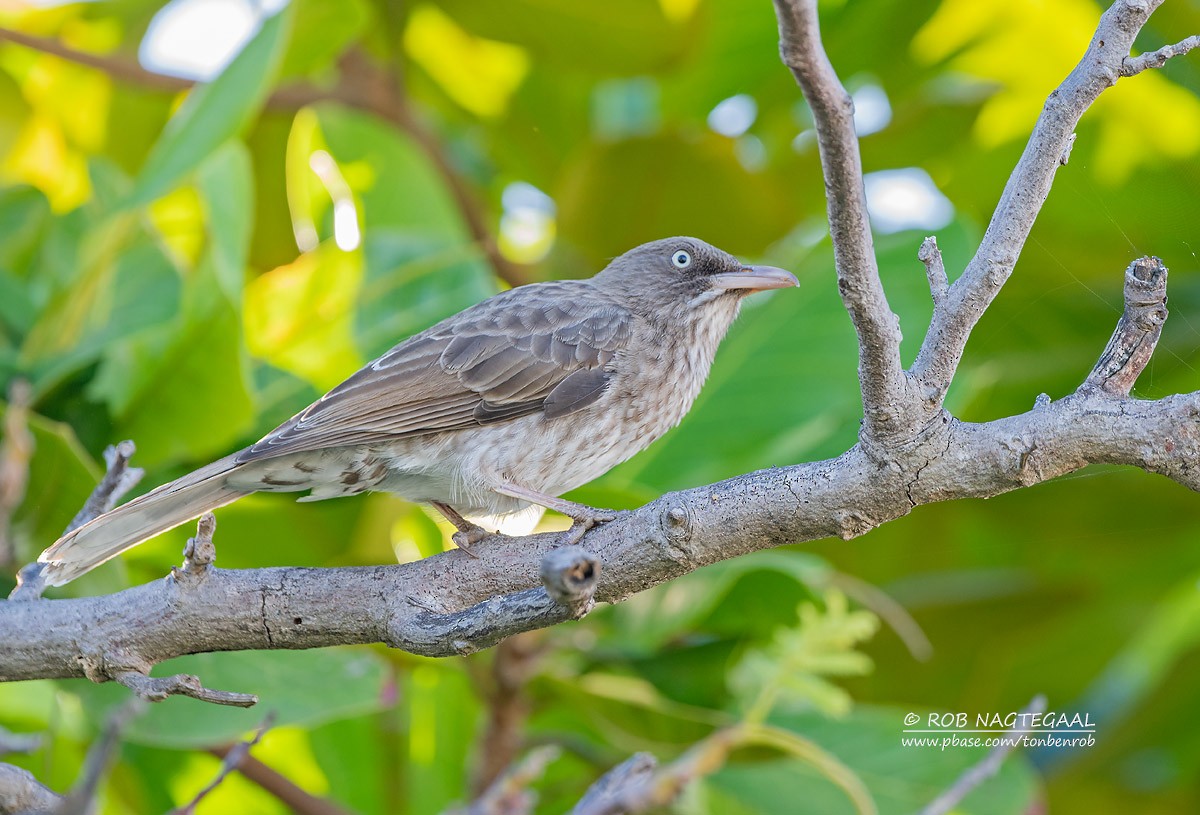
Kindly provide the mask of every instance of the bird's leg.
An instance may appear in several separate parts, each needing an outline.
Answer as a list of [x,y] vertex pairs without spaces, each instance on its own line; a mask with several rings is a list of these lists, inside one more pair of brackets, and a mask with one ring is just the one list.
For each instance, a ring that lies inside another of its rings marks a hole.
[[543,493],[513,483],[505,482],[492,488],[495,492],[542,506],[556,511],[572,519],[572,525],[564,535],[560,545],[573,545],[579,542],[588,531],[595,526],[612,521],[616,518],[616,512],[612,510],[596,508]]
[[452,535],[452,539],[456,546],[474,557],[478,557],[472,550],[473,545],[492,535],[485,529],[469,521],[449,505],[441,502],[431,501],[431,505],[449,522],[458,530]]

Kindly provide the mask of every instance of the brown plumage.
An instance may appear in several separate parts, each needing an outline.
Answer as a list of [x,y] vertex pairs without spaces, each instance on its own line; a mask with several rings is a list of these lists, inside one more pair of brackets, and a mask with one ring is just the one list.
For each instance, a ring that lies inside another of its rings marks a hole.
[[745,293],[797,284],[792,274],[770,267],[752,267],[695,238],[672,238],[643,245],[617,258],[592,279],[531,284],[498,294],[400,343],[255,444],[129,502],[64,536],[40,556],[49,585],[61,585],[146,539],[255,491],[311,491],[302,501],[384,490],[436,507],[461,530],[460,543],[475,542],[483,531],[460,516],[489,519],[502,527],[530,526],[545,506],[567,513],[585,529],[605,515],[556,497],[591,480],[640,451],[680,421],[694,401]]

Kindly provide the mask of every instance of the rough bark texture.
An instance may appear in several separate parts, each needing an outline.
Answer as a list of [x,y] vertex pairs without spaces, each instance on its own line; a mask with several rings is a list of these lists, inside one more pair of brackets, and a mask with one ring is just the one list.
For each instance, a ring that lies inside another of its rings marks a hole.
[[836,459],[765,470],[665,496],[588,533],[583,548],[554,549],[557,533],[481,544],[472,555],[457,550],[405,565],[331,569],[271,568],[232,571],[214,568],[195,546],[187,565],[163,580],[99,598],[0,603],[0,680],[71,677],[121,681],[148,699],[180,692],[225,703],[246,703],[240,695],[204,690],[193,677],[147,678],[154,664],[182,654],[220,650],[298,648],[376,642],[424,655],[453,655],[491,646],[512,634],[565,622],[587,614],[595,601],[616,602],[705,565],[766,548],[831,536],[854,538],[923,504],[1003,493],[1099,463],[1134,465],[1200,490],[1200,392],[1144,402],[1127,395],[1149,359],[1165,318],[1166,270],[1154,257],[1137,260],[1127,272],[1126,311],[1095,369],[1077,392],[1054,402],[1042,396],[1028,413],[980,424],[959,422],[941,407],[971,329],[1008,277],[1085,109],[1119,77],[1183,52],[1187,41],[1129,66],[1129,46],[1159,0],[1118,0],[1104,15],[1084,58],[1048,101],[977,253],[955,284],[949,285],[935,242],[927,241],[919,255],[929,271],[937,308],[919,358],[911,371],[900,370],[896,324],[879,280],[867,218],[850,102],[820,47],[814,0],[776,0],[784,58],[812,104],[822,153],[841,291],[860,338],[865,425],[859,443]]

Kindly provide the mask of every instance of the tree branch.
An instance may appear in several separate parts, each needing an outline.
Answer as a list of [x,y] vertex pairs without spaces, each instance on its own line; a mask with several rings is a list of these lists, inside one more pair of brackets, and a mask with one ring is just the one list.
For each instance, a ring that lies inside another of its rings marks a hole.
[[0,569],[6,569],[16,562],[16,547],[12,534],[11,521],[14,513],[24,500],[28,483],[30,461],[34,453],[35,439],[28,425],[32,389],[26,379],[14,378],[9,385],[3,421],[3,436],[0,440]]
[[900,328],[897,316],[890,309],[879,275],[870,226],[858,144],[854,128],[852,99],[843,87],[821,44],[816,0],[775,0],[780,36],[780,49],[783,62],[790,68],[809,105],[814,119],[826,190],[827,206],[840,293],[854,325],[859,341],[859,375],[864,413],[864,432],[868,437],[895,438],[914,430],[910,411],[904,410],[909,401],[909,385],[900,361]]
[[1167,269],[1157,257],[1143,257],[1131,263],[1126,272],[1124,289],[1125,311],[1099,360],[1079,390],[1087,392],[1098,390],[1116,397],[1128,396],[1136,380],[1150,360],[1168,313],[1166,303]]
[[80,510],[67,527],[64,533],[72,531],[113,508],[118,500],[138,483],[144,474],[144,469],[130,467],[129,463],[137,448],[130,439],[105,449],[103,456],[106,463],[106,473]]
[[187,804],[173,811],[170,815],[193,815],[198,804],[209,794],[214,790],[248,757],[252,748],[259,743],[267,731],[273,726],[275,715],[272,711],[267,716],[251,738],[230,747],[225,751],[218,772],[212,781],[200,790],[196,794]]
[[1200,45],[1200,36],[1194,35],[1178,43],[1166,46],[1151,52],[1134,57],[1128,57],[1123,60],[1120,75],[1124,77],[1131,77],[1147,69],[1163,67],[1168,60],[1174,57],[1183,55]]
[[[236,767],[237,772],[246,779],[273,796],[296,815],[352,815],[332,800],[311,794],[274,769],[247,753],[241,758]],[[231,747],[209,751],[218,757],[226,758],[229,752],[235,748]]]
[[0,756],[16,753],[23,754],[32,752],[38,749],[42,742],[42,736],[37,734],[14,733],[0,726]]
[[1049,193],[1056,170],[1066,163],[1078,121],[1104,90],[1115,84],[1117,79],[1165,62],[1167,58],[1194,47],[1193,39],[1137,58],[1128,57],[1136,36],[1162,0],[1117,0],[1101,16],[1097,30],[1079,63],[1047,99],[1023,153],[1004,190],[981,243],[961,277],[951,286],[943,307],[936,310],[912,371],[930,397],[929,410],[938,410],[958,366],[972,329],[1010,276],[1036,218]]
[[465,808],[448,810],[446,815],[528,815],[533,812],[536,796],[528,787],[543,776],[547,766],[561,756],[561,749],[550,744],[532,750],[520,761],[507,768],[480,795]]
[[42,813],[53,812],[63,804],[64,797],[40,783],[28,770],[0,762],[0,815],[25,815],[25,813]]
[[626,789],[639,786],[652,776],[658,765],[657,759],[651,753],[639,752],[606,773],[591,786],[572,811],[571,815],[584,815],[591,812],[602,811],[618,800]]

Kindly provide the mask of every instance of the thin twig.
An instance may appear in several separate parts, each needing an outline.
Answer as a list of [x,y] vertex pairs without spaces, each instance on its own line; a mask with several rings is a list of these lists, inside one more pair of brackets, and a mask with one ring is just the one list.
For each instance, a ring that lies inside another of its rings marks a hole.
[[118,500],[138,483],[144,474],[144,469],[131,467],[129,463],[136,450],[135,444],[130,440],[125,440],[116,445],[110,445],[105,450],[103,456],[107,466],[105,474],[84,505],[67,527],[63,534],[70,532],[112,510]]
[[481,795],[465,807],[447,810],[446,815],[528,815],[532,812],[537,799],[536,794],[528,787],[543,776],[547,766],[561,755],[561,748],[548,745],[533,749],[520,761],[511,766],[494,780]]
[[112,679],[128,688],[141,698],[150,702],[160,702],[173,695],[187,696],[202,701],[220,705],[246,708],[257,704],[258,697],[252,694],[206,689],[195,675],[179,674],[163,677],[150,677],[136,671],[123,671],[115,674]]
[[101,736],[89,748],[79,780],[53,815],[85,815],[90,812],[101,780],[116,752],[122,732],[129,722],[143,711],[144,703],[137,699],[131,699],[114,710],[109,716]]
[[932,298],[935,308],[941,308],[949,287],[949,283],[941,252],[935,236],[928,236],[923,241],[918,252],[918,258],[925,267]]
[[[235,768],[239,774],[271,795],[279,801],[296,815],[352,815],[348,811],[328,799],[316,796],[302,789],[285,776],[247,753],[242,758]],[[233,747],[208,751],[223,759]]]
[[34,733],[32,734],[14,733],[0,726],[0,756],[8,754],[24,754],[32,752],[38,749],[42,743],[43,739],[41,734]]
[[1200,46],[1200,35],[1193,35],[1175,44],[1165,46],[1154,51],[1143,54],[1136,57],[1127,57],[1122,63],[1120,74],[1124,77],[1130,77],[1148,69],[1163,67],[1168,60],[1174,57],[1186,54],[1193,49]]
[[610,770],[588,788],[585,794],[573,809],[571,815],[584,815],[589,812],[603,811],[611,805],[622,793],[626,789],[640,784],[650,777],[658,765],[657,759],[651,753],[639,752]]
[[[106,448],[103,455],[107,466],[104,476],[64,531],[69,532],[111,510],[118,500],[138,483],[145,471],[128,465],[136,450],[134,442],[127,440]],[[44,572],[45,563],[36,562],[25,565],[18,573],[18,583],[8,599],[15,601],[29,601],[39,599],[46,588]]]
[[191,799],[187,804],[173,811],[172,815],[192,815],[200,801],[214,790],[236,769],[249,754],[250,750],[259,743],[268,730],[274,725],[275,713],[271,712],[267,715],[254,734],[250,739],[236,744],[226,750],[220,767],[216,776]]
[[543,557],[540,568],[540,577],[549,595],[555,602],[569,610],[574,619],[580,619],[595,607],[594,595],[601,573],[601,562],[582,546],[572,545],[552,549]]
[[609,783],[605,794],[592,797],[588,794],[572,811],[572,815],[624,815],[643,812],[670,804],[687,785],[721,768],[726,762],[731,752],[743,743],[746,732],[742,727],[734,726],[716,732],[689,748],[681,757],[660,769],[647,772],[628,772],[619,786],[615,781]]
[[191,579],[201,576],[206,573],[215,561],[216,556],[215,545],[213,539],[216,527],[215,515],[211,512],[206,512],[197,520],[197,534],[193,537],[189,538],[184,549],[184,559],[181,569],[177,571],[175,575],[176,579]]
[[1017,716],[1014,724],[980,762],[965,771],[948,789],[943,792],[922,810],[920,815],[945,815],[953,810],[965,797],[998,772],[1007,756],[1021,743],[1020,731],[1026,729],[1025,724],[1032,714],[1045,712],[1047,703],[1046,697],[1038,694]]

